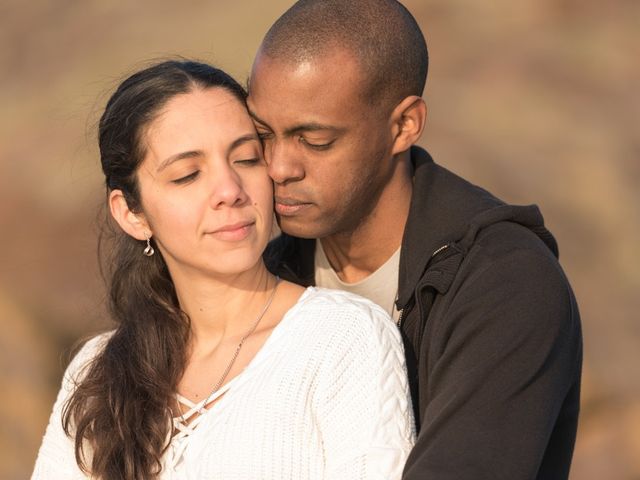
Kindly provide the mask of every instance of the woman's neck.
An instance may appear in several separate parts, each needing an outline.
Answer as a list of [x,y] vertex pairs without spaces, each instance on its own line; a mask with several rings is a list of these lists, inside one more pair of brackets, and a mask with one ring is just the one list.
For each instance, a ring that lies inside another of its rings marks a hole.
[[199,352],[203,354],[215,349],[219,343],[228,338],[236,337],[241,338],[253,324],[263,309],[276,284],[276,279],[266,268],[261,261],[256,266],[248,271],[236,274],[216,277],[200,275],[172,274],[173,279],[181,309],[189,316],[192,332],[191,349],[193,353]]

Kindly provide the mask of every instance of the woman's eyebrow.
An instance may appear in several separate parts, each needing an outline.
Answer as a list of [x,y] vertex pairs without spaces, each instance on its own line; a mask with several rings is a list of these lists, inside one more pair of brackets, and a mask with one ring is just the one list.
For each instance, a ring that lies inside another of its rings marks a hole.
[[246,143],[253,141],[259,142],[259,138],[257,133],[249,133],[239,137],[231,143],[227,150],[227,156],[235,149]]
[[[155,172],[159,173],[175,162],[184,159],[199,157],[204,155],[203,150],[192,150],[188,151],[177,153],[166,158],[159,166]],[[227,150],[227,154],[230,154],[233,150],[246,143],[252,141],[259,141],[257,134],[251,133],[242,136],[233,141]]]
[[163,161],[159,166],[155,172],[159,173],[173,163],[179,160],[201,156],[204,154],[201,150],[192,150],[178,153],[170,156]]

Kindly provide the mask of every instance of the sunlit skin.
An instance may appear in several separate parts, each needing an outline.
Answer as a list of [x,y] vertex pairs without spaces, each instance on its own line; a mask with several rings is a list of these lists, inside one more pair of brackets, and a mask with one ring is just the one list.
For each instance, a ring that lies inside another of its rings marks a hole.
[[[261,255],[270,237],[273,222],[272,183],[267,174],[260,141],[244,105],[230,93],[221,88],[199,89],[173,97],[145,130],[143,140],[146,154],[137,174],[142,205],[142,212],[130,212],[120,191],[111,192],[110,203],[112,214],[126,232],[140,240],[151,234],[168,267],[178,295],[181,309],[189,315],[193,336],[188,363],[178,391],[195,401],[207,395],[226,367],[241,337],[253,323],[272,291],[275,281],[262,262]],[[301,293],[301,288],[288,283],[280,286],[277,297],[255,333],[246,342],[228,377],[233,378],[250,361],[284,313]]]
[[330,55],[317,57],[304,62],[291,63],[275,59],[259,52],[255,60],[249,83],[249,109],[264,144],[268,172],[274,182],[275,208],[280,226],[285,233],[304,238],[320,238],[328,258],[340,277],[346,281],[357,281],[375,271],[400,245],[411,197],[412,185],[408,149],[421,133],[424,122],[419,125],[408,125],[403,112],[417,102],[424,110],[424,104],[419,97],[408,98],[396,108],[369,104],[363,97],[364,77],[357,60],[348,51],[334,48]]
[[237,99],[223,89],[210,89],[176,97],[169,102],[162,115],[153,122],[146,132],[147,154],[138,174],[145,217],[175,281],[179,277],[190,275],[216,276],[241,272],[255,267],[270,235],[272,218],[272,191],[258,138],[246,111]]

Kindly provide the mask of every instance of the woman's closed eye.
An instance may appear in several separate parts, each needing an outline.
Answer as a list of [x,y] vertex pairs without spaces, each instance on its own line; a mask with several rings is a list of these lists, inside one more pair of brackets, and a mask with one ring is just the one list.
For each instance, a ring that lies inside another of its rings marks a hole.
[[199,174],[199,170],[197,170],[185,176],[181,177],[177,179],[171,180],[171,183],[178,185],[185,184],[190,182],[196,179]]
[[243,159],[235,160],[233,163],[237,165],[246,166],[250,166],[258,164],[262,162],[262,159],[256,157],[254,158]]

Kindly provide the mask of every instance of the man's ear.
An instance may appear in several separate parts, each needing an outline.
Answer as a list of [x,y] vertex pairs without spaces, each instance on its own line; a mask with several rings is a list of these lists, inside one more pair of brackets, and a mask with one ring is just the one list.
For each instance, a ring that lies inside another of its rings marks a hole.
[[408,96],[401,101],[394,109],[391,115],[392,129],[393,127],[394,142],[392,148],[392,154],[395,155],[406,151],[414,144],[418,141],[426,125],[427,109],[425,102],[420,96]]
[[149,227],[143,214],[136,214],[131,211],[121,190],[112,190],[109,195],[109,206],[111,214],[114,219],[125,232],[132,237],[139,240],[146,240],[146,238],[152,236],[152,232]]

